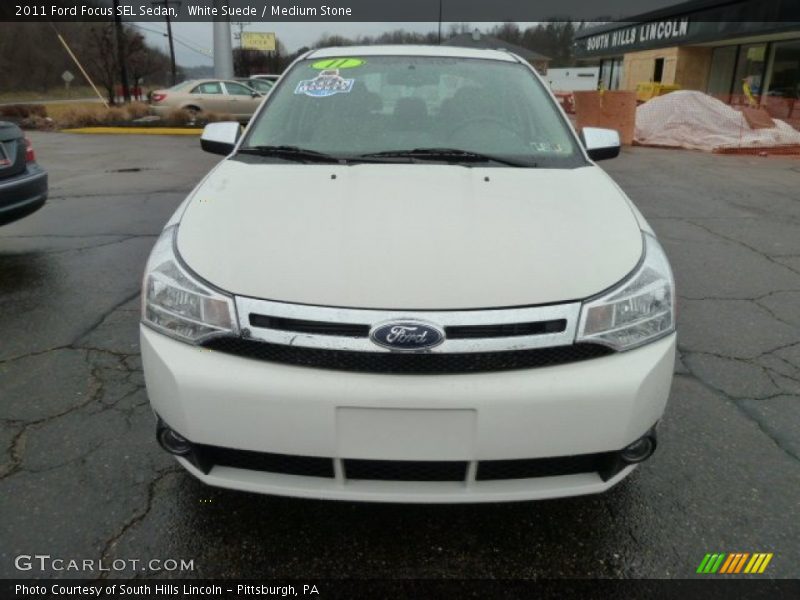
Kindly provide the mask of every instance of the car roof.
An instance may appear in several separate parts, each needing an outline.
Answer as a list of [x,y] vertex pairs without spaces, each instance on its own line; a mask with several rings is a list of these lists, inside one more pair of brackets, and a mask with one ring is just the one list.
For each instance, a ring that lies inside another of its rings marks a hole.
[[519,62],[517,58],[509,52],[501,50],[482,49],[451,46],[419,45],[372,45],[370,46],[352,46],[323,48],[311,51],[305,58],[316,58],[339,57],[346,55],[359,56],[425,56],[459,58],[474,58],[487,59],[508,62]]
[[235,78],[227,79],[209,78],[207,79],[199,79],[189,81],[193,84],[212,83],[222,82],[243,83],[241,82],[248,79],[246,78]]

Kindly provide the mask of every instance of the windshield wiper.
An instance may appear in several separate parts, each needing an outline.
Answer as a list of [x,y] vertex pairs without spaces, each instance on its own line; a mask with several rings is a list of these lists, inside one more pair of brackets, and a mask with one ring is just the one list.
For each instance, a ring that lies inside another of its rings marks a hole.
[[361,158],[390,158],[395,157],[412,158],[422,160],[436,160],[448,162],[493,162],[516,167],[537,167],[535,162],[524,162],[496,156],[453,148],[417,148],[410,150],[394,150],[364,154],[360,155]]
[[269,156],[302,162],[315,162],[338,163],[344,160],[335,156],[316,151],[295,146],[282,145],[276,146],[264,145],[243,147],[239,149],[239,153],[259,155],[260,156]]

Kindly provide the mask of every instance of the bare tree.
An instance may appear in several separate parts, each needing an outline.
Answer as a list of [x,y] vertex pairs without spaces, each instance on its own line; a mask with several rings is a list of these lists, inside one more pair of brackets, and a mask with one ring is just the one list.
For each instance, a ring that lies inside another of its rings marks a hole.
[[[0,90],[38,91],[45,92],[50,88],[64,86],[61,75],[66,69],[75,70],[74,66],[58,40],[54,28],[46,23],[0,23]],[[58,29],[69,42],[80,37],[81,30],[85,28],[85,23],[58,23]]]
[[150,83],[164,84],[170,76],[170,58],[164,53],[147,45],[141,33],[130,31],[128,35],[128,64],[134,85],[138,87],[140,81],[146,80]]
[[517,24],[512,22],[507,22],[495,27],[490,31],[491,35],[507,42],[518,45],[521,45],[523,40],[523,33]]
[[[57,33],[63,36],[96,83],[101,86],[112,101],[119,76],[112,23],[59,22],[52,25],[44,22],[16,23],[0,23],[0,90],[31,91],[47,92],[65,85],[60,75],[67,69],[79,78],[72,85],[85,85],[77,69],[58,39]],[[169,70],[169,62],[165,54],[147,44],[141,34],[130,27],[125,27],[126,53],[131,73],[135,78],[147,77],[160,84],[168,79],[164,76]]]
[[472,30],[469,23],[462,22],[460,23],[451,23],[448,28],[446,38],[453,37],[462,34],[471,32]]
[[234,60],[234,71],[237,77],[248,77],[254,74],[261,73],[281,73],[288,63],[290,58],[287,56],[285,47],[277,38],[275,50],[271,52],[267,52],[256,50],[244,49],[240,47],[233,50]]
[[117,65],[113,25],[109,23],[93,23],[87,30],[81,50],[90,74],[105,91],[110,104],[115,104],[115,84],[119,70]]

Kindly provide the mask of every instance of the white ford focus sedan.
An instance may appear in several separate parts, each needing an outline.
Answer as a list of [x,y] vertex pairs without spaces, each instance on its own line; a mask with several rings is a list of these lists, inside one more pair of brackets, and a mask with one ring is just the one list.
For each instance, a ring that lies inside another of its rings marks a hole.
[[398,502],[473,502],[527,500],[603,492],[617,483],[653,453],[672,378],[675,349],[674,281],[666,255],[639,211],[594,161],[619,154],[617,132],[587,128],[577,135],[538,75],[521,58],[507,52],[446,47],[378,46],[314,50],[291,65],[243,132],[236,123],[213,123],[203,132],[202,147],[226,156],[181,204],[156,243],[144,273],[141,345],[148,394],[157,418],[157,440],[192,474],[209,485],[297,497]]

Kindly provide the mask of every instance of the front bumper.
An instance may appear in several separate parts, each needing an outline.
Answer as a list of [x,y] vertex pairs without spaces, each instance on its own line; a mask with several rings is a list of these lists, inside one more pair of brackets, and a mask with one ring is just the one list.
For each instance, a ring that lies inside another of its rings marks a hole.
[[46,201],[48,189],[48,182],[47,173],[37,166],[29,166],[24,173],[7,179],[0,179],[0,225],[6,224],[28,215],[42,207]]
[[[154,411],[174,430],[197,445],[301,457],[331,457],[335,466],[333,477],[301,476],[216,465],[206,471],[182,457],[178,461],[199,479],[211,485],[255,492],[314,498],[410,502],[483,502],[539,499],[604,492],[631,472],[629,465],[605,480],[596,472],[518,479],[477,481],[474,474],[480,461],[575,456],[618,451],[648,432],[663,414],[672,378],[675,350],[675,335],[631,351],[567,365],[504,372],[455,375],[397,375],[350,373],[297,367],[238,357],[184,344],[142,326],[141,345],[148,392]],[[467,461],[469,467],[464,481],[389,481],[347,478],[341,466],[346,459],[385,461]]]

